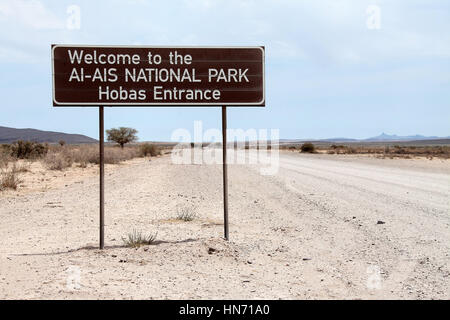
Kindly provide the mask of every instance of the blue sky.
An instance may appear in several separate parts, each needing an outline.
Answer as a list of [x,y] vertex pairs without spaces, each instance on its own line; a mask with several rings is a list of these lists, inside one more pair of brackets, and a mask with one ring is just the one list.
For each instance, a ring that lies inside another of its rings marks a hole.
[[[130,0],[86,1],[0,0],[0,126],[41,129],[85,134],[96,138],[98,134],[98,112],[96,108],[53,108],[51,100],[51,68],[50,47],[51,43],[72,44],[178,45],[264,45],[266,49],[266,108],[229,108],[229,128],[279,128],[281,138],[318,138],[339,137],[366,138],[384,132],[401,135],[421,134],[426,135],[450,136],[450,2],[434,0],[399,0],[393,1],[369,0],[278,0],[215,1],[211,0],[160,1]],[[106,108],[105,113],[105,127],[129,126],[138,129],[141,140],[169,140],[172,132],[179,127],[193,130],[193,120],[203,120],[203,128],[220,128],[220,108],[155,108]],[[67,23],[71,16],[67,9],[74,4],[80,9],[80,29],[68,28]],[[374,24],[373,5],[379,12],[379,23]]]

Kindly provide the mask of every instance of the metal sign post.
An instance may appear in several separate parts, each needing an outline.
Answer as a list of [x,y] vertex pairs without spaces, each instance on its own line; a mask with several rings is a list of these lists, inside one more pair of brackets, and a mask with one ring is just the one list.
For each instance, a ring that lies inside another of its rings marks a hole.
[[227,119],[226,106],[222,106],[222,136],[223,140],[222,144],[223,150],[223,190],[224,212],[224,236],[227,241],[229,240],[229,236],[228,213],[228,190],[227,167],[227,132],[226,134],[227,128]]
[[100,173],[100,216],[99,224],[100,234],[100,241],[99,245],[100,249],[104,249],[104,107],[100,105],[99,110],[99,151],[100,157],[99,161]]

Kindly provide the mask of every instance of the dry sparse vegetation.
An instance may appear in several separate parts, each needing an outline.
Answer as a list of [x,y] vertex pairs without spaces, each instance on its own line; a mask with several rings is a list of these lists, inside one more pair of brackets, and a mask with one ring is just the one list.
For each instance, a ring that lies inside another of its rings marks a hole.
[[21,181],[19,177],[20,168],[15,164],[17,163],[13,163],[10,169],[8,164],[0,166],[0,191],[6,190],[7,189],[11,189],[16,190]]
[[[43,163],[48,169],[55,170],[62,170],[71,166],[75,163],[82,168],[86,168],[88,164],[98,164],[100,160],[98,146],[92,145],[84,145],[82,146],[65,146],[58,148],[52,148],[46,156],[41,159]],[[123,161],[129,160],[140,156],[140,151],[135,147],[126,147],[122,148],[116,147],[105,147],[104,159],[106,164],[117,164]]]
[[135,248],[145,245],[150,245],[154,243],[156,239],[157,233],[152,233],[148,235],[143,234],[141,231],[133,230],[133,232],[128,233],[127,236],[121,238],[125,246]]
[[156,145],[148,143],[144,143],[144,144],[139,145],[139,148],[140,156],[144,157],[147,156],[157,156],[161,154],[161,152],[159,148]]
[[[348,154],[360,154],[373,155],[380,158],[401,158],[424,157],[430,159],[436,158],[445,159],[450,159],[450,146],[446,145],[408,145],[376,144],[335,144],[330,144],[321,143],[313,145],[313,153],[321,153],[345,155]],[[310,151],[304,151],[306,146],[306,150],[311,150],[308,142],[303,144],[293,144],[281,145],[280,149],[284,150],[295,151],[300,148],[301,152],[312,152]]]
[[52,152],[47,154],[42,160],[43,163],[48,169],[53,170],[62,170],[71,167],[73,163],[73,160],[69,153],[64,150],[60,152]]
[[[27,141],[18,141],[10,145],[5,144],[0,145],[0,168],[6,168],[8,163],[15,162],[20,159],[25,159],[31,161],[40,160],[45,167],[50,170],[63,170],[70,167],[74,164],[81,168],[85,168],[90,164],[99,164],[99,152],[98,145],[68,145],[61,141],[56,145],[51,145]],[[161,147],[154,144],[144,143],[145,144],[133,145],[128,147],[110,146],[105,146],[105,164],[117,164],[124,161],[139,157],[150,156],[157,156],[161,154]],[[15,172],[19,173],[29,171],[29,166],[23,165],[16,167]]]
[[[0,191],[8,189],[17,189],[17,186],[22,182],[19,178],[19,174],[29,172],[31,172],[32,165],[35,161],[39,161],[45,169],[61,171],[73,167],[86,168],[90,165],[95,165],[99,164],[99,149],[98,145],[91,144],[79,145],[68,145],[62,140],[57,144],[51,145],[28,141],[18,141],[12,144],[0,144]],[[122,148],[119,146],[106,145],[104,154],[105,164],[118,164],[124,161],[140,157],[161,155],[165,149],[172,147],[172,145],[162,145],[147,143],[125,146]]]
[[314,144],[310,143],[304,143],[300,148],[301,152],[309,153],[313,153],[315,152],[315,148]]
[[[0,168],[2,168],[6,165],[11,161],[11,157],[9,153],[9,145],[2,145],[0,148]],[[6,146],[8,147],[5,147]]]
[[373,154],[383,158],[387,157],[391,158],[396,157],[400,158],[423,157],[431,158],[436,157],[447,159],[450,158],[450,146],[401,146],[397,145],[391,146],[378,146],[374,147],[368,146],[355,146],[333,145],[326,152],[330,154]]
[[44,144],[30,141],[24,141],[20,140],[10,145],[9,150],[10,148],[10,155],[15,158],[20,159],[34,159],[39,158],[47,154],[49,148],[48,144]]
[[186,222],[193,221],[196,217],[197,216],[196,212],[192,209],[187,207],[179,208],[176,219],[179,220],[185,221]]
[[[116,147],[105,147],[104,159],[106,164],[117,164],[123,161],[129,160],[134,158],[139,157],[139,150],[135,147],[126,147],[122,148]],[[98,146],[90,145],[91,146],[74,147],[71,151],[72,157],[74,162],[82,164],[86,164],[89,163],[94,164],[98,164],[100,160]]]

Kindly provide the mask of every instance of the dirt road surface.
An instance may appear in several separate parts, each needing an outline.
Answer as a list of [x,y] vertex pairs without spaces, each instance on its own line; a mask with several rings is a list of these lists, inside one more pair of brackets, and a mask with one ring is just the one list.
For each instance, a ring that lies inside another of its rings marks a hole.
[[[450,299],[450,161],[417,159],[378,159],[359,156],[312,155],[284,152],[280,154],[280,167],[276,175],[262,176],[257,166],[229,165],[230,242],[223,241],[221,165],[174,165],[169,156],[150,161],[142,159],[106,171],[106,250],[98,250],[98,177],[94,175],[71,178],[70,182],[45,191],[0,194],[0,298],[45,299],[94,299],[105,298],[128,299],[319,299]],[[147,233],[157,233],[157,243],[136,249],[124,247],[121,238],[134,229]],[[183,211],[196,213],[195,220],[188,222],[176,220],[178,213]]]

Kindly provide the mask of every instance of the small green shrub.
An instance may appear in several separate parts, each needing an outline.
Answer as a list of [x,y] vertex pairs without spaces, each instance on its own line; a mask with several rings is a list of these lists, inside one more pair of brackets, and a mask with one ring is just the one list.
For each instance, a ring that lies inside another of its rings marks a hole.
[[311,143],[305,143],[303,144],[302,144],[301,148],[301,152],[310,153],[314,153],[315,151],[315,146]]

